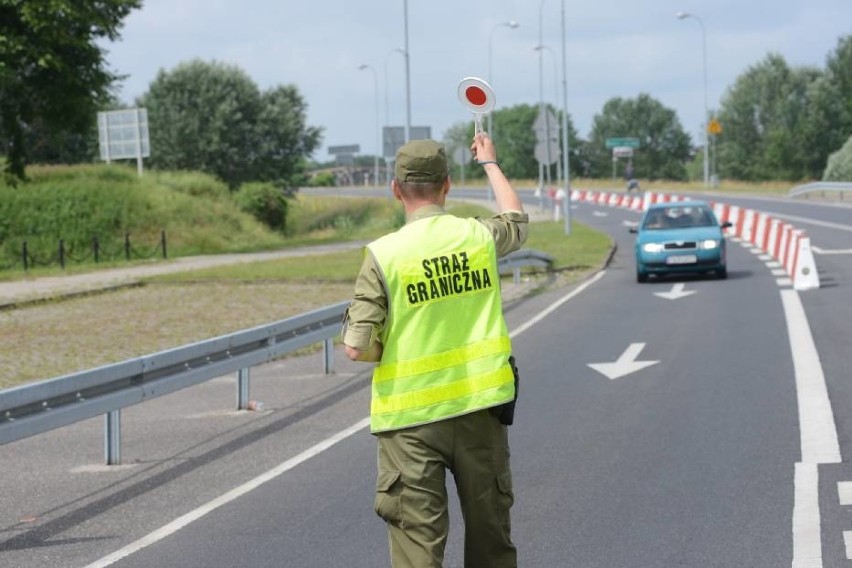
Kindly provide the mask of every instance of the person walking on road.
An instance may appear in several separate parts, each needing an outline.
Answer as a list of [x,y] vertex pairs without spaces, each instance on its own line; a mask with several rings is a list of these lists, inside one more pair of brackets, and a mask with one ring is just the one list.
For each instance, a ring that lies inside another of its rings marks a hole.
[[454,476],[465,527],[464,568],[516,568],[517,553],[510,534],[510,511],[514,498],[509,458],[507,426],[512,423],[517,392],[517,374],[501,303],[497,258],[520,248],[526,239],[529,219],[516,192],[500,168],[492,140],[484,132],[473,138],[472,154],[485,170],[496,198],[499,214],[487,219],[459,218],[443,210],[450,187],[446,150],[434,140],[412,140],[397,152],[392,192],[405,208],[406,226],[369,244],[345,318],[343,340],[348,358],[377,363],[372,378],[371,431],[379,441],[375,511],[388,525],[391,561],[394,568],[441,568],[449,529],[446,471]]

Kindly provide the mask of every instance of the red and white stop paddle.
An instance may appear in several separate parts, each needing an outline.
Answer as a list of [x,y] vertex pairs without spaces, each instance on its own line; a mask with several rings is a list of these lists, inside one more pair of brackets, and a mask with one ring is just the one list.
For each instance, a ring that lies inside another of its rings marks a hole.
[[483,131],[482,124],[482,118],[494,108],[496,100],[493,90],[489,84],[482,79],[475,77],[468,77],[461,80],[458,86],[458,97],[464,106],[474,113],[474,135]]

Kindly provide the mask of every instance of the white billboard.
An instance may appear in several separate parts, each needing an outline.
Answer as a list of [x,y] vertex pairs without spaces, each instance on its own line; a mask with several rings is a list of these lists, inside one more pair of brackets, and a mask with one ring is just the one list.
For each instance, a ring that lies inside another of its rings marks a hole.
[[108,163],[112,160],[123,159],[137,159],[141,175],[141,159],[150,156],[150,149],[147,110],[143,108],[134,108],[111,111],[98,112],[98,123],[100,158]]

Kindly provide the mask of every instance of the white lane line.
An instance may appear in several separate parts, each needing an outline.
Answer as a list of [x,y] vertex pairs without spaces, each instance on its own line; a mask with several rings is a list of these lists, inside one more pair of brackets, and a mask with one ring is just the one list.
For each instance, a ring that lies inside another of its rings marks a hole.
[[337,433],[268,471],[216,498],[121,549],[88,565],[84,568],[104,568],[136,552],[167,537],[218,508],[240,497],[328,449],[337,443],[349,437],[367,427],[370,422],[369,418],[365,418],[346,429]]
[[793,285],[793,280],[788,277],[786,278],[777,278],[776,280],[776,284],[780,287],[789,287]]
[[846,556],[848,559],[852,559],[852,531],[843,531],[843,536],[845,547],[846,552]]
[[781,290],[781,295],[786,321],[795,375],[799,414],[802,462],[807,463],[841,463],[841,458],[834,417],[825,382],[825,377],[804,309],[797,290]]
[[822,255],[841,255],[852,254],[852,249],[823,249],[816,246],[811,246],[812,250],[816,253]]
[[774,276],[786,276],[787,274],[786,270],[779,268],[774,268],[776,269],[771,269],[771,274]]
[[574,297],[579,294],[592,284],[596,282],[603,277],[606,271],[602,270],[593,277],[550,305],[538,314],[520,326],[510,333],[510,338],[514,338],[524,332],[531,327],[539,322],[563,304]]
[[796,222],[809,224],[827,228],[845,231],[852,232],[852,225],[835,223],[833,222],[823,221],[811,218],[780,214],[781,213],[771,213],[772,216],[778,218]]
[[793,528],[793,553],[792,568],[823,568],[821,549],[821,523],[819,507],[818,480],[817,464],[795,463],[794,494],[794,506],[792,522]]
[[827,391],[824,375],[806,315],[797,291],[788,289],[780,291],[787,327],[794,369],[798,408],[801,452],[801,462],[795,464],[794,487],[794,506],[792,519],[793,553],[792,568],[822,568],[821,539],[821,523],[818,487],[819,482],[818,463],[841,463],[841,457],[833,413]]

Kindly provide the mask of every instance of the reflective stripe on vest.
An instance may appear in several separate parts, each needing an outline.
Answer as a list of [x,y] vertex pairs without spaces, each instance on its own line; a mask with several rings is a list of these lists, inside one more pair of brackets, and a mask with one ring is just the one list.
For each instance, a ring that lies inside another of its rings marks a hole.
[[514,377],[507,361],[511,347],[502,311],[495,249],[491,232],[475,219],[461,219],[448,214],[415,220],[396,232],[371,243],[369,247],[383,273],[389,296],[388,320],[381,337],[384,347],[381,363],[374,369],[371,411],[371,428],[373,432],[396,429],[435,421],[501,404],[514,398]]

